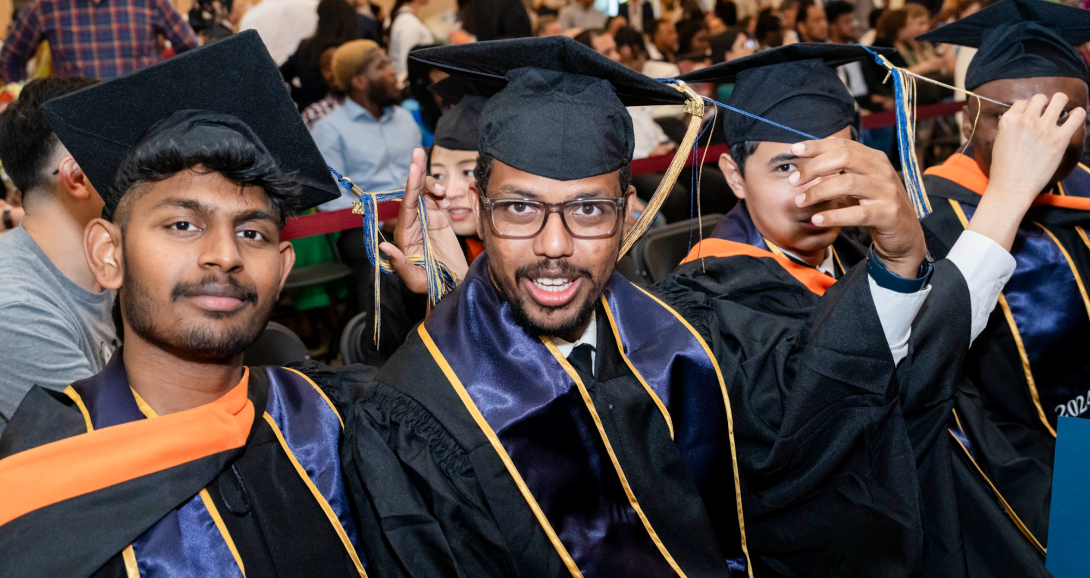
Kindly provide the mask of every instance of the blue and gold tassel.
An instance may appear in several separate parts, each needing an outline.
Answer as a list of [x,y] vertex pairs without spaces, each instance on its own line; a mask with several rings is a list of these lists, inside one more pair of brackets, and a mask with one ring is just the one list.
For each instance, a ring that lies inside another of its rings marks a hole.
[[[381,236],[378,225],[377,210],[378,203],[403,199],[405,190],[374,192],[364,192],[349,179],[330,167],[330,171],[338,181],[342,187],[358,198],[352,205],[353,214],[362,215],[363,235],[366,254],[376,271],[374,283],[375,305],[374,336],[376,347],[379,343],[379,330],[381,321],[380,292],[380,273],[390,274],[394,272],[389,262],[382,257],[378,248]],[[458,280],[448,267],[438,260],[428,235],[429,230],[427,209],[424,200],[420,199],[417,208],[422,230],[424,254],[405,255],[414,265],[425,268],[427,274],[429,303],[433,305],[455,288]]]

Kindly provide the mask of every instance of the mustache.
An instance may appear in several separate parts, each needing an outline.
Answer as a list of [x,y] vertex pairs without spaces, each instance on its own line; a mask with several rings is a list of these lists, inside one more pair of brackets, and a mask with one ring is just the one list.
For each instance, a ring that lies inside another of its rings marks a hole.
[[205,295],[234,298],[244,302],[257,303],[258,293],[253,287],[245,286],[232,276],[211,274],[195,282],[178,283],[171,291],[171,301],[176,301],[181,298],[199,295]]
[[540,277],[557,278],[569,278],[574,279],[580,277],[591,278],[591,273],[588,269],[576,266],[565,260],[543,259],[535,263],[523,265],[517,268],[515,272],[515,280],[526,279],[535,279]]

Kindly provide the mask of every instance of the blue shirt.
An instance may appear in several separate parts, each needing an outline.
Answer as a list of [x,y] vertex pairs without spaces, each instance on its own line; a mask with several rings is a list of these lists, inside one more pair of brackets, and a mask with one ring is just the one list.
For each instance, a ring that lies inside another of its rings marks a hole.
[[[421,146],[421,133],[411,114],[399,106],[386,107],[379,119],[350,98],[346,98],[343,104],[315,124],[312,135],[326,162],[333,168],[356,183],[362,190],[370,192],[397,190],[404,188],[412,160],[412,150]],[[321,205],[318,209],[325,211],[348,208],[355,199],[351,193],[342,189],[340,198]]]

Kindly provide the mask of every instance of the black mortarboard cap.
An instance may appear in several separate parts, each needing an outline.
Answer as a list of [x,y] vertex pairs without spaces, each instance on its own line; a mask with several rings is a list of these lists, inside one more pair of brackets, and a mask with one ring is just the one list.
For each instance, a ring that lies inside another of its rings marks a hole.
[[51,127],[105,200],[105,216],[110,216],[125,191],[114,191],[116,173],[132,147],[141,139],[154,138],[208,139],[213,138],[242,138],[269,152],[282,170],[294,173],[302,188],[300,200],[292,209],[302,210],[339,197],[337,186],[283,84],[282,78],[256,31],[247,31],[207,46],[176,56],[141,71],[87,88],[47,102],[42,108]]
[[630,162],[634,145],[633,127],[626,106],[686,103],[686,96],[676,88],[631,70],[566,37],[561,36],[492,41],[417,50],[410,52],[410,58],[471,82],[483,96],[490,97],[482,112],[478,132],[479,150],[514,168],[537,175],[559,180],[573,180],[616,171]]
[[[849,126],[854,122],[856,112],[854,100],[834,70],[837,66],[873,57],[859,46],[834,44],[796,43],[707,67],[679,77],[686,82],[735,82],[728,105],[817,138],[824,138]],[[722,114],[727,143],[732,145],[747,141],[764,141],[792,143],[806,139],[799,134],[727,109]]]
[[465,95],[460,100],[457,105],[441,115],[437,124],[434,136],[434,145],[450,150],[467,151],[478,151],[478,129],[480,117],[487,101],[484,97],[473,95]]
[[965,87],[970,91],[992,80],[1043,77],[1070,77],[1090,82],[1090,71],[1085,60],[1074,47],[1090,41],[1090,11],[1041,0],[1004,0],[963,19],[920,36],[919,40],[979,48],[966,72]]

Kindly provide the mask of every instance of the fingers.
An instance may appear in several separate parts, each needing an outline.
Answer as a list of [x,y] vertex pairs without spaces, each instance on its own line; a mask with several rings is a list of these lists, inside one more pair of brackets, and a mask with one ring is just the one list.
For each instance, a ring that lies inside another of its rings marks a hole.
[[789,177],[788,182],[794,186],[802,186],[818,178],[848,172],[862,174],[874,174],[882,168],[875,164],[876,158],[874,150],[848,139],[829,138],[818,141],[809,141],[792,145],[791,153],[800,158],[810,158],[799,165],[797,171]]
[[[1059,118],[1069,100],[1065,93],[1056,93],[1047,104],[1043,114],[1043,120],[1048,123],[1048,126],[1059,126]],[[1032,98],[1037,99],[1038,96],[1045,100],[1043,95],[1036,95]]]
[[1045,108],[1049,103],[1048,98],[1041,94],[1036,94],[1029,100],[1025,113],[1034,119],[1042,116]]
[[1061,125],[1062,133],[1068,140],[1074,135],[1076,131],[1083,127],[1086,119],[1087,111],[1082,108],[1077,108],[1070,111],[1068,119]]
[[423,192],[426,181],[424,173],[424,169],[426,165],[426,157],[423,148],[417,148],[413,150],[412,160],[410,167],[401,209],[403,212],[409,210],[415,211],[419,197]]
[[427,293],[426,279],[421,280],[426,274],[409,260],[402,251],[393,244],[388,242],[384,242],[379,245],[380,250],[387,255],[387,259],[394,270],[410,290],[415,293]]
[[795,199],[796,206],[806,207],[829,201],[835,200],[850,196],[860,196],[865,198],[867,194],[873,191],[873,187],[862,186],[864,178],[858,175],[849,173],[839,175],[816,184],[800,194]]
[[888,210],[880,204],[870,204],[866,205],[855,205],[826,211],[816,214],[811,218],[811,222],[815,225],[826,227],[847,227],[854,226],[872,228],[883,228],[889,219],[886,214]]

